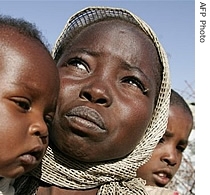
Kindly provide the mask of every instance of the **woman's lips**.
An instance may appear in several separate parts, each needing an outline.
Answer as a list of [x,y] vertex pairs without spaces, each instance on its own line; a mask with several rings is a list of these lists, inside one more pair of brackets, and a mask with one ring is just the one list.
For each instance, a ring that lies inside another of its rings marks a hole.
[[69,123],[69,127],[70,125],[74,130],[81,131],[81,132],[89,134],[90,132],[90,130],[96,132],[102,132],[106,131],[106,130],[102,116],[95,110],[91,108],[84,106],[77,106],[79,107],[75,107],[69,111],[68,112],[65,116]]

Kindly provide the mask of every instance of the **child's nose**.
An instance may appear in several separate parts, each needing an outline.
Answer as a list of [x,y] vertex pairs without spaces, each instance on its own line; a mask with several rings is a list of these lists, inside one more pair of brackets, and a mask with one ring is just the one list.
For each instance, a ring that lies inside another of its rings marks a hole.
[[175,166],[177,163],[178,158],[176,150],[169,148],[171,149],[168,148],[165,153],[166,154],[162,156],[162,160],[167,163],[167,164],[171,166]]
[[42,119],[38,120],[30,126],[30,134],[41,137],[42,138],[43,138],[48,136],[48,127],[45,121],[43,120],[45,119]]

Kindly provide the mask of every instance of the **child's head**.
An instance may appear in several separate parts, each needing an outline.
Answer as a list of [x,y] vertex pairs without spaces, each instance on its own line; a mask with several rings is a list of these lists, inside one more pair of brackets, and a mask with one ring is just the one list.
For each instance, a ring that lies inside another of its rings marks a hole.
[[145,164],[139,168],[137,172],[137,176],[142,178],[146,180],[148,186],[149,185],[163,187],[170,181],[177,171],[180,165],[182,158],[182,154],[187,146],[188,142],[188,138],[190,134],[193,127],[193,116],[191,111],[188,105],[183,98],[176,91],[172,90],[170,101],[169,116],[168,120],[167,129],[164,135],[160,140],[152,155],[151,159]]
[[35,26],[21,19],[17,19],[6,16],[0,16],[0,108],[1,112],[0,121],[0,141],[1,145],[0,150],[0,177],[7,177],[14,178],[32,169],[39,164],[46,150],[48,143],[48,131],[51,127],[56,105],[57,97],[59,90],[59,78],[56,66],[48,50],[42,41],[38,30],[36,30]]
[[[125,9],[97,7],[92,7],[83,10],[71,17],[57,41],[53,52],[53,56],[57,63],[61,81],[61,88],[52,133],[50,134],[51,144],[42,163],[42,180],[60,186],[84,189],[93,188],[112,181],[127,180],[135,177],[137,167],[146,161],[164,132],[167,124],[170,90],[169,68],[166,55],[154,32],[146,23]],[[39,174],[34,171],[34,175]]]

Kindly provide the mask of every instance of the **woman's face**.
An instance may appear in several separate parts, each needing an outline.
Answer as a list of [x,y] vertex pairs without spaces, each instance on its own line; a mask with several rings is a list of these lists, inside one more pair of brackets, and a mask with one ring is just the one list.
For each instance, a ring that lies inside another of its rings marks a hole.
[[78,160],[88,162],[97,162],[120,158],[130,153],[138,143],[142,137],[151,119],[155,105],[154,104],[157,92],[156,90],[157,86],[154,70],[159,64],[156,50],[147,36],[133,25],[117,20],[97,23],[86,28],[81,32],[77,36],[69,46],[65,50],[58,62],[58,66],[61,80],[61,88],[54,127],[51,136],[53,142],[65,155]]

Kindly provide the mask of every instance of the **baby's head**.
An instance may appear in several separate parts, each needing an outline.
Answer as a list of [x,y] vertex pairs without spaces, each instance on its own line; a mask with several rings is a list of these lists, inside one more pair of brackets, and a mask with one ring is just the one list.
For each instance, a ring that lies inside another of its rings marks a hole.
[[152,155],[151,159],[145,164],[139,168],[137,172],[137,176],[142,178],[146,180],[147,185],[163,187],[168,184],[173,177],[177,171],[181,163],[183,153],[188,143],[188,139],[190,134],[193,127],[193,116],[190,108],[183,98],[176,92],[172,89],[170,101],[169,115],[166,133],[164,135],[160,140]]
[[0,108],[1,112],[0,123],[0,141],[1,145],[0,150],[0,177],[7,177],[14,178],[32,169],[39,164],[46,150],[48,143],[48,132],[51,127],[55,111],[57,98],[59,90],[59,77],[57,69],[53,60],[45,44],[43,43],[39,32],[34,25],[22,19],[17,19],[6,16],[0,16],[0,101]]

